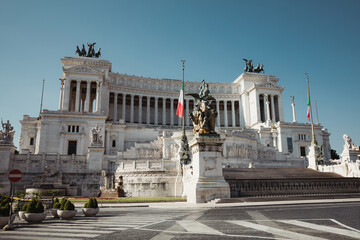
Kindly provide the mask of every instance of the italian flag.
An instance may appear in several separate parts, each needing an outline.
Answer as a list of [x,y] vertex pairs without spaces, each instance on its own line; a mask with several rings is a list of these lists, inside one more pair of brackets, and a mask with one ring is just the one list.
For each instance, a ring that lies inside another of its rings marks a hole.
[[309,94],[307,97],[307,107],[308,105],[307,112],[307,116],[309,122],[310,120],[310,103]]
[[183,93],[184,95],[183,89],[183,85],[182,85],[179,97],[177,109],[176,114],[178,116],[181,118],[183,118],[184,107],[183,98]]

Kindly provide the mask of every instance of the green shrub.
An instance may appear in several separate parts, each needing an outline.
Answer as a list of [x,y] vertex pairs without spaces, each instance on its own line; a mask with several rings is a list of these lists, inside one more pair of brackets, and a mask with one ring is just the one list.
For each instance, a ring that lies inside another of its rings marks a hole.
[[18,191],[16,194],[17,197],[21,199],[24,199],[26,195],[26,192],[24,191]]
[[26,204],[24,204],[22,208],[22,211],[26,211],[27,209],[28,203]]
[[44,212],[44,207],[41,201],[37,201],[36,207],[36,211],[39,213],[40,213]]
[[9,216],[10,209],[10,205],[11,204],[7,203],[4,205],[0,206],[0,216],[4,217]]
[[98,208],[98,203],[96,198],[93,198],[94,202],[94,208]]
[[65,199],[64,197],[60,202],[60,210],[64,210],[64,207],[67,201],[66,197]]
[[55,208],[59,209],[61,205],[58,198],[56,198],[54,199],[53,208]]
[[91,198],[84,204],[84,208],[98,208],[98,204],[96,198]]
[[26,213],[42,213],[44,212],[44,208],[42,203],[41,201],[36,199],[32,199],[28,205],[26,209]]
[[0,207],[2,207],[11,202],[11,199],[8,197],[4,195],[1,195],[0,198]]
[[62,210],[74,210],[75,208],[74,204],[72,204],[70,200],[67,200],[67,201],[64,206],[64,209]]
[[57,203],[54,203],[53,208],[58,209],[60,209],[61,205],[59,202],[55,202]]

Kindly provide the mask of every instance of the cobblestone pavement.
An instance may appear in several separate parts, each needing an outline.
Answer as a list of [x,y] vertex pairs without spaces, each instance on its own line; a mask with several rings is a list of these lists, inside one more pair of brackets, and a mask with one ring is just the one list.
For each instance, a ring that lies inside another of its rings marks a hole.
[[21,221],[16,223],[16,229],[12,231],[0,232],[0,239],[55,239],[68,239],[126,239],[130,240],[135,239],[161,240],[200,239],[208,240],[217,239],[298,239],[311,240],[332,239],[337,240],[360,239],[360,203],[337,203],[333,204],[280,205],[276,206],[239,207],[209,209],[179,208],[168,209],[139,207],[135,208],[106,208],[101,210],[97,217],[91,218],[84,218],[80,212],[73,220],[60,220],[49,217],[41,224],[30,224]]

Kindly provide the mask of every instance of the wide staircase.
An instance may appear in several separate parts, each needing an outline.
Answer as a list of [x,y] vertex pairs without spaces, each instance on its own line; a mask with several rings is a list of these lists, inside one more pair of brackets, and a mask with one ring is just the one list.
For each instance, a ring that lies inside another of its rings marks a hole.
[[289,168],[272,168],[266,169],[246,168],[224,168],[223,173],[225,180],[230,184],[231,199],[220,199],[221,202],[247,201],[279,200],[293,199],[324,198],[355,197],[360,197],[360,178],[346,178],[334,173],[325,173],[316,171],[311,169]]

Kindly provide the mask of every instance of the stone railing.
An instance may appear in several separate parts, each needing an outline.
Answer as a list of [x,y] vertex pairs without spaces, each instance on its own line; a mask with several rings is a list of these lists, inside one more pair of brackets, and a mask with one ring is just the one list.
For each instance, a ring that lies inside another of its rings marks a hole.
[[225,180],[230,184],[231,198],[246,197],[259,197],[282,196],[297,196],[320,195],[337,195],[356,194],[360,196],[360,178],[309,178],[307,179],[258,179],[254,180],[250,179],[249,180],[227,179]]
[[360,160],[359,160],[355,162],[344,162],[333,160],[332,162],[338,164],[328,165],[320,165],[318,166],[318,170],[322,172],[329,172],[336,173],[344,177],[355,177],[360,178]]
[[25,173],[40,173],[49,172],[50,175],[53,171],[57,172],[58,171],[62,173],[74,173],[82,171],[82,173],[86,171],[86,155],[71,155],[49,154],[33,154],[28,153],[28,154],[15,154],[12,163],[12,165]]
[[144,171],[160,171],[171,170],[176,168],[176,162],[163,160],[144,161],[124,160],[126,161],[122,161],[118,164],[116,172],[125,172]]

